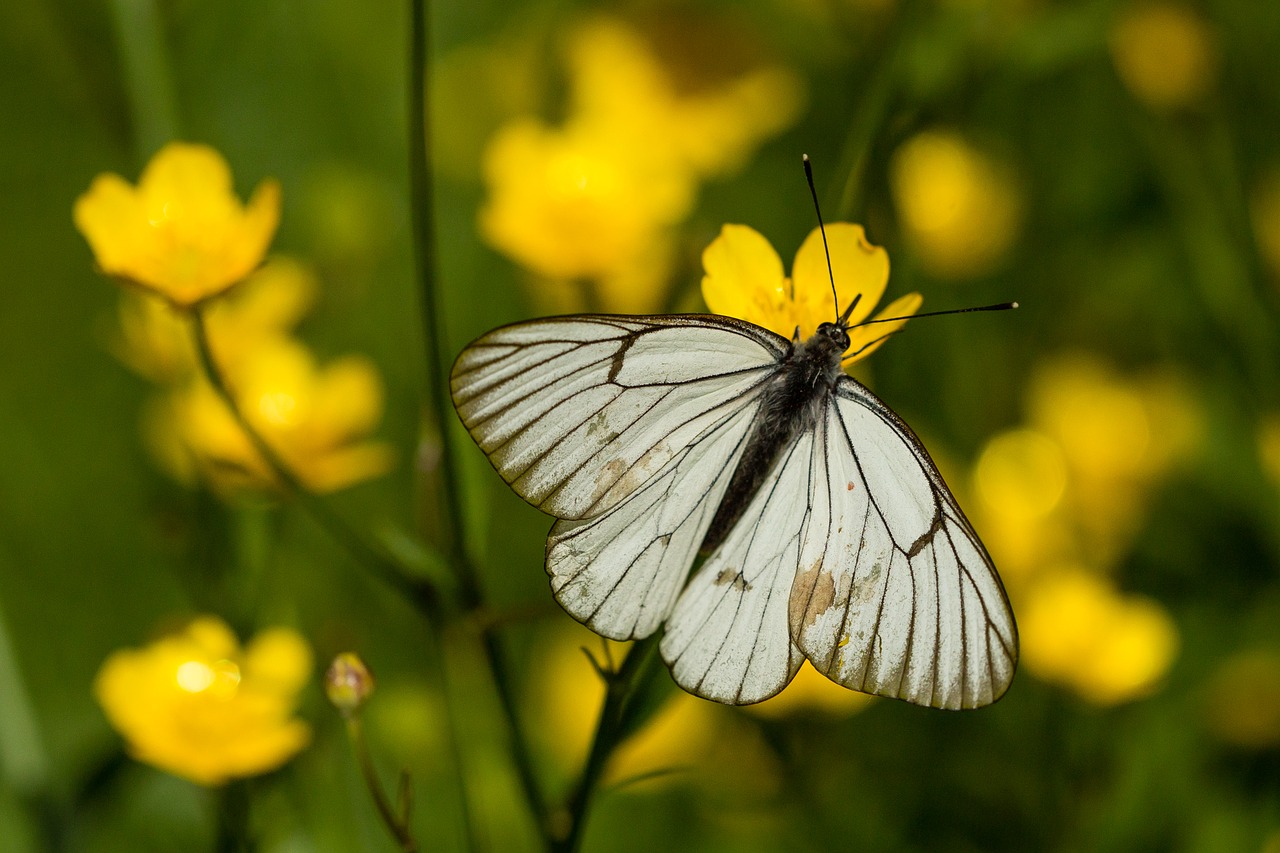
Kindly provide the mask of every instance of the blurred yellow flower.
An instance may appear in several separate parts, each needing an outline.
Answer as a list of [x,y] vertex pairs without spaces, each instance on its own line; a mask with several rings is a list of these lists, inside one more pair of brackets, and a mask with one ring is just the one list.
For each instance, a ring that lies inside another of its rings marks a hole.
[[[485,240],[536,275],[544,307],[566,311],[588,309],[642,313],[661,309],[668,288],[674,254],[674,228],[690,214],[701,180],[739,168],[759,143],[793,122],[803,101],[799,78],[784,69],[759,63],[721,63],[729,37],[721,28],[722,43],[708,50],[703,42],[656,44],[632,26],[609,17],[595,17],[574,30],[567,44],[568,101],[565,121],[554,128],[529,115],[509,121],[493,135],[482,157],[488,199],[479,214],[479,228]],[[673,48],[660,59],[657,48]]]
[[484,158],[484,169],[491,196],[480,213],[480,227],[487,241],[538,275],[556,279],[592,279],[616,274],[637,263],[667,228],[686,216],[694,194],[691,174],[671,169],[647,154],[645,139],[632,139],[629,145],[618,145],[594,123],[578,122],[561,129],[551,129],[531,118],[506,125],[491,141]]
[[1122,82],[1134,97],[1148,107],[1157,110],[1170,110],[1186,107],[1201,99],[1215,84],[1218,64],[1218,50],[1215,36],[1207,22],[1190,7],[1181,3],[1139,2],[1122,12],[1113,24],[1110,35],[1110,46],[1113,63]]
[[[230,365],[265,340],[288,332],[299,322],[313,302],[317,286],[314,274],[300,262],[278,256],[272,258],[234,290],[204,309],[211,347],[219,364]],[[141,375],[157,383],[177,382],[188,378],[198,371],[199,363],[188,318],[170,303],[146,294],[124,292],[119,307],[119,338],[112,345],[121,361]]]
[[189,307],[218,294],[247,277],[261,263],[279,222],[280,186],[270,178],[259,183],[247,207],[235,196],[229,166],[217,151],[206,146],[171,142],[158,152],[144,170],[136,188],[115,174],[101,174],[75,203],[74,222],[90,244],[102,272],[158,294],[179,307]]
[[1208,727],[1221,740],[1237,746],[1256,749],[1267,749],[1280,745],[1280,649],[1254,649],[1236,655],[1224,663],[1209,681],[1205,714]]
[[973,277],[987,272],[996,266],[1016,239],[1021,217],[1022,199],[1009,167],[981,152],[956,133],[936,131],[919,134],[905,143],[894,153],[890,166],[891,192],[906,236],[926,269],[937,275],[950,278]]
[[96,678],[93,691],[113,727],[123,735],[134,758],[203,785],[215,786],[234,778],[257,775],[275,769],[301,750],[310,739],[309,726],[291,716],[311,670],[311,654],[304,640],[292,630],[280,628],[264,630],[243,650],[227,625],[214,616],[196,618],[182,633],[168,636],[144,648],[116,651],[104,662]]
[[[833,223],[825,227],[832,265],[829,273],[820,230],[814,228],[795,255],[790,279],[785,274],[780,256],[763,236],[748,226],[728,224],[703,252],[704,277],[702,283],[703,298],[712,312],[746,320],[790,338],[798,331],[802,340],[811,336],[822,322],[833,322],[855,297],[861,297],[849,320],[854,325],[868,318],[886,288],[889,275],[889,259],[884,249],[868,243],[862,225]],[[905,325],[904,321],[851,328],[849,354],[858,353],[847,365],[872,354],[889,334]],[[884,309],[877,317],[905,317],[915,313],[923,302],[919,293],[903,295]],[[832,274],[842,305],[834,305],[831,288]]]
[[1072,687],[1089,700],[1104,706],[1138,699],[1153,691],[1173,662],[1178,646],[1178,632],[1168,613],[1156,602],[1137,596],[1122,596],[1099,573],[1078,567],[1063,567],[1044,573],[1022,594],[1019,610],[1019,629],[1023,662],[1041,678]]
[[1133,379],[1123,377],[1093,356],[1068,353],[1042,365],[1033,376],[1028,408],[1032,424],[1060,445],[1070,473],[1072,511],[1084,530],[1094,537],[1090,562],[1111,563],[1109,552],[1118,548],[1138,524],[1146,495],[1153,483],[1199,442],[1200,417],[1193,399],[1175,378],[1159,375]]
[[[758,144],[793,124],[804,106],[804,89],[798,76],[784,67],[752,64],[724,55],[731,38],[723,21],[678,18],[666,31],[651,29],[646,35],[617,19],[601,16],[583,24],[574,32],[568,50],[574,112],[607,129],[615,143],[633,147],[640,143],[654,156],[672,161],[673,167],[706,177],[739,170]],[[654,48],[668,48],[665,63]],[[666,44],[651,43],[666,36]]]
[[[373,363],[358,355],[341,358],[320,369],[307,349],[297,342],[281,338],[264,342],[223,369],[246,419],[308,489],[325,494],[384,473],[391,466],[392,452],[386,444],[362,440],[377,426],[383,407],[381,383]],[[190,483],[201,477],[223,492],[273,489],[276,485],[273,474],[214,390],[204,379],[196,379],[178,389],[150,414],[149,429],[152,445],[162,464],[179,480]]]

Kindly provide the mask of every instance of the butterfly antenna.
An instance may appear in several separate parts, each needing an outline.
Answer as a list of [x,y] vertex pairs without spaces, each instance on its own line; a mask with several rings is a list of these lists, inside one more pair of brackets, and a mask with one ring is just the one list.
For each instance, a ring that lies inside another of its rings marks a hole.
[[857,324],[857,326],[922,318],[974,312],[999,311],[1017,309],[1020,305],[1015,301],[982,306],[957,309],[953,309],[894,317],[888,317],[865,320]]
[[880,336],[869,341],[861,346],[856,350],[843,356],[842,360],[842,364],[847,363],[857,358],[864,352],[870,348],[874,347],[891,337],[905,330],[905,326],[895,329],[893,329]]
[[[803,154],[802,158],[804,170],[815,208],[817,216],[829,273],[829,278],[833,295],[837,324],[841,323],[837,291],[835,286],[831,260],[822,216],[814,182],[810,159],[807,154]],[[793,277],[793,289],[794,287],[794,275]]]

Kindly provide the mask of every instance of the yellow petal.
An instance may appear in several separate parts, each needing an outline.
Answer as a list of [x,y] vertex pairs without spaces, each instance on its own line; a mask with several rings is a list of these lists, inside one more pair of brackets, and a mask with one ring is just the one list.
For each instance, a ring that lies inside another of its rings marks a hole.
[[347,356],[333,362],[325,367],[317,384],[312,412],[316,430],[323,435],[317,439],[326,443],[337,443],[350,440],[372,431],[381,418],[383,407],[383,390],[378,372],[373,362],[365,356]]
[[785,291],[786,281],[780,257],[766,239],[752,228],[743,225],[725,224],[717,238],[704,250],[702,259],[705,273],[702,283],[703,298],[713,313],[740,318],[766,327],[789,337],[792,330],[774,328],[771,323],[779,305],[787,295]]
[[865,358],[874,352],[893,334],[905,326],[908,317],[916,313],[922,305],[923,299],[919,293],[910,293],[898,298],[883,309],[875,318],[903,317],[904,319],[893,322],[877,322],[851,329],[849,333],[851,345],[846,355],[846,366]]
[[[817,322],[832,321],[856,298],[860,297],[857,306],[848,320],[854,325],[868,316],[883,294],[889,278],[889,258],[885,250],[868,242],[862,225],[846,223],[832,223],[826,227],[827,245],[830,251],[831,268],[829,273],[820,228],[812,230],[797,253],[792,268],[797,308],[806,318],[820,317]],[[831,296],[832,277],[841,303],[836,311]],[[816,331],[816,321],[811,328],[802,325],[801,333],[804,338]]]
[[297,632],[286,628],[273,628],[259,632],[247,648],[245,654],[245,667],[246,677],[261,679],[273,689],[292,694],[305,684],[312,668],[312,656],[309,646]]

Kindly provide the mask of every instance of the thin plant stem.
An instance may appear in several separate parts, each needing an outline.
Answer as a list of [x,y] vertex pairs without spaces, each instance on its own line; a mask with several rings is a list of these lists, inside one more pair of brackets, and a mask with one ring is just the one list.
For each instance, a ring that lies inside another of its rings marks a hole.
[[907,0],[897,11],[865,85],[861,87],[861,97],[857,105],[835,175],[843,184],[835,210],[835,219],[842,220],[857,216],[863,203],[862,195],[865,174],[873,142],[879,134],[894,100],[898,83],[898,68],[903,47],[918,13],[920,3]]
[[133,120],[134,145],[140,155],[154,151],[177,134],[178,122],[174,106],[173,85],[163,37],[163,26],[155,0],[111,0],[109,7],[119,49],[126,91]]
[[364,538],[324,501],[310,491],[246,417],[213,354],[208,335],[207,323],[202,308],[197,307],[190,312],[193,334],[201,366],[208,381],[284,490],[361,565],[374,575],[402,594],[429,617],[438,615],[441,604],[438,583],[410,577],[398,563]]
[[[411,0],[409,60],[408,148],[413,242],[419,284],[427,373],[425,389],[441,442],[441,463],[439,467],[439,489],[444,515],[439,533],[456,572],[461,603],[471,613],[481,609],[482,597],[478,575],[463,538],[465,527],[460,488],[461,483],[458,450],[451,426],[453,415],[445,390],[446,332],[436,269],[436,236],[433,176],[431,167],[429,89],[427,83],[430,32],[427,0]],[[512,679],[497,637],[491,631],[481,630],[481,644],[508,731],[514,764],[527,802],[545,841],[549,839],[547,806],[534,770],[531,751],[520,724]]]
[[552,849],[557,853],[574,853],[579,847],[591,803],[609,759],[628,733],[637,685],[658,644],[658,636],[654,636],[635,642],[615,672],[606,673],[606,696],[599,715],[591,747],[581,775],[568,800],[562,822],[563,834],[556,839]]
[[416,853],[418,847],[409,823],[407,784],[402,775],[399,792],[400,812],[393,807],[380,781],[370,753],[360,717],[356,714],[347,718],[347,730],[359,768],[369,790],[380,818],[399,847],[406,853]]

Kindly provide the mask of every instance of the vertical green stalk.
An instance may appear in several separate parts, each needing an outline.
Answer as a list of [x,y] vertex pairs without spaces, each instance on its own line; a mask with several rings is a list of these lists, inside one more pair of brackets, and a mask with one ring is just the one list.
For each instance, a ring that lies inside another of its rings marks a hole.
[[126,92],[130,103],[136,152],[140,157],[144,157],[175,137],[178,131],[172,77],[166,53],[162,21],[154,0],[111,0],[109,6],[120,53]]
[[[441,442],[441,463],[438,474],[444,516],[439,534],[457,575],[460,601],[466,611],[475,612],[483,601],[478,576],[463,539],[464,523],[458,450],[451,426],[453,415],[446,389],[447,337],[438,284],[433,176],[430,143],[431,134],[428,80],[430,35],[427,0],[411,0],[409,60],[408,147],[413,244],[418,275],[427,372],[425,389]],[[481,635],[482,648],[491,673],[511,743],[513,761],[525,797],[545,840],[548,832],[547,808],[533,767],[531,751],[521,729],[512,680],[496,635],[486,629]]]
[[898,70],[904,46],[920,11],[920,3],[909,0],[902,3],[888,29],[881,50],[874,60],[867,82],[861,89],[861,97],[856,107],[835,174],[837,180],[844,180],[836,209],[833,220],[847,220],[858,215],[863,203],[864,178],[872,146],[884,123],[895,96],[899,78]]
[[606,673],[606,697],[601,709],[589,754],[580,777],[567,802],[563,823],[564,831],[551,848],[557,853],[574,853],[580,846],[589,809],[608,761],[629,732],[630,711],[634,704],[636,692],[659,641],[659,634],[634,643],[616,672]]

